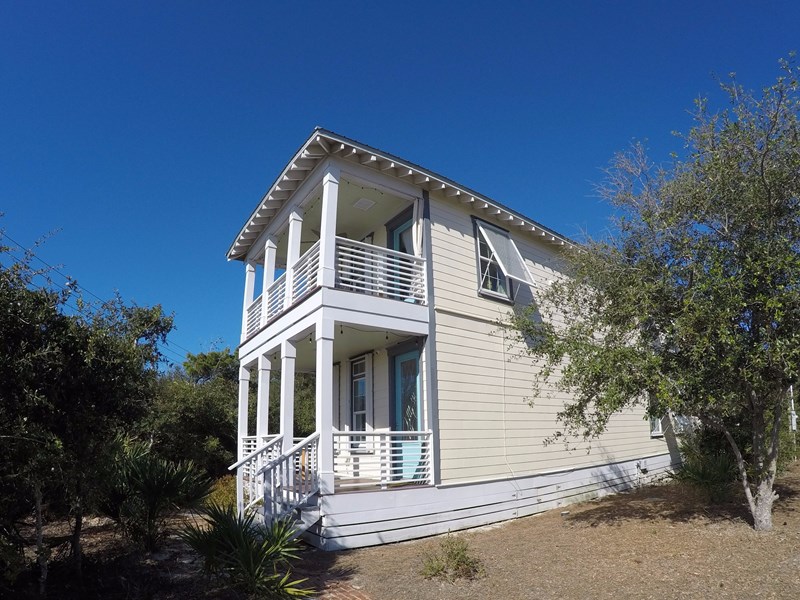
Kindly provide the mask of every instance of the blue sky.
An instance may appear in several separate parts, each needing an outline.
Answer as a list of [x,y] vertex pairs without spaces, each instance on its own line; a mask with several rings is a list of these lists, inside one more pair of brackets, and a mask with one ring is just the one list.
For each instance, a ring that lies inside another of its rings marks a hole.
[[565,234],[580,238],[581,232],[602,233],[609,212],[592,193],[612,155],[635,139],[646,139],[653,159],[661,162],[682,145],[670,132],[689,129],[692,100],[702,94],[721,102],[713,76],[736,72],[741,83],[758,89],[777,76],[777,59],[799,47],[800,4],[793,2],[424,2],[381,3],[325,2],[41,2],[4,0],[0,5],[0,212],[0,228],[26,247],[48,231],[59,230],[37,253],[92,293],[105,298],[115,292],[140,304],[160,303],[177,318],[169,357],[179,362],[186,350],[203,351],[218,343],[235,347],[240,329],[243,267],[224,258],[229,244],[278,172],[316,124],[421,164],[485,194]]

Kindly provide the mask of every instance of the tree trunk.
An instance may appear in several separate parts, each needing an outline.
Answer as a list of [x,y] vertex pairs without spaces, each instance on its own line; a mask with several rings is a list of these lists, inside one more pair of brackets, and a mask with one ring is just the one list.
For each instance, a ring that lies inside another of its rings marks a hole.
[[757,531],[770,531],[772,528],[772,510],[774,502],[779,496],[773,491],[773,478],[765,478],[759,485],[756,492],[752,514],[754,522],[754,529]]
[[79,480],[76,485],[76,499],[73,508],[75,516],[75,523],[71,541],[71,545],[73,565],[76,575],[82,579],[82,550],[81,537],[82,531],[83,509],[81,494],[82,486]]
[[40,568],[39,583],[39,596],[46,597],[48,569],[49,548],[45,548],[43,537],[42,502],[42,498],[41,483],[37,481],[34,484],[36,531],[37,562]]

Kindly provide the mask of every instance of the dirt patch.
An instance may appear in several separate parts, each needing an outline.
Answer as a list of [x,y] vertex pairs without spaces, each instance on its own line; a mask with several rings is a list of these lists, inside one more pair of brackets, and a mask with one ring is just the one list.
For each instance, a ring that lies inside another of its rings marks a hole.
[[[358,600],[553,599],[778,598],[800,598],[800,461],[779,480],[773,532],[757,533],[751,529],[745,508],[740,502],[710,508],[686,487],[672,484],[652,487],[567,507],[539,515],[458,533],[484,565],[485,577],[472,581],[444,582],[424,579],[420,574],[423,558],[438,549],[441,537],[344,552],[323,552],[309,547],[303,550],[293,576],[309,578],[308,585],[320,591],[323,600]],[[49,584],[50,599],[146,599],[163,600],[192,599],[223,600],[240,598],[235,592],[202,575],[200,559],[173,534],[159,552],[145,555],[121,537],[107,519],[91,519],[85,524],[84,578],[77,584],[68,567],[67,546],[68,525],[62,522],[48,526],[47,538],[65,542],[55,548]],[[31,579],[19,590],[18,598],[36,598],[36,581]],[[185,515],[171,523],[173,531],[191,516]]]
[[671,598],[800,598],[800,463],[796,463],[779,481],[780,500],[775,505],[773,532],[755,533],[749,524],[746,508],[740,502],[709,508],[688,488],[671,483],[567,507],[569,514],[561,515],[562,509],[489,527],[459,533],[485,565],[486,576],[480,580],[451,583],[423,579],[419,573],[423,557],[438,548],[439,537],[358,550],[333,553],[308,551],[302,568],[320,587],[351,588],[376,600],[414,599],[433,600],[502,598],[506,599]]

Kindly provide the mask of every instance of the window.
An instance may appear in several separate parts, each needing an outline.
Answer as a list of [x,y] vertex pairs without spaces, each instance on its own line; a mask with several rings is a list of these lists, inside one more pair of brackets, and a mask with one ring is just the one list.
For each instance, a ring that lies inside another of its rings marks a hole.
[[365,431],[366,425],[366,360],[362,357],[351,363],[351,415],[352,413],[351,426],[354,431]]
[[528,285],[535,286],[533,280],[515,244],[507,232],[475,219],[475,231],[477,246],[479,282],[479,292],[511,300],[513,296],[512,280]]
[[658,417],[650,417],[650,433],[651,437],[662,437],[664,434],[662,426],[662,418]]
[[[370,420],[369,414],[371,394],[371,389],[369,355],[354,358],[350,362],[350,431],[366,431]],[[364,448],[366,444],[366,438],[362,435],[355,435],[350,437],[351,447],[355,449]]]

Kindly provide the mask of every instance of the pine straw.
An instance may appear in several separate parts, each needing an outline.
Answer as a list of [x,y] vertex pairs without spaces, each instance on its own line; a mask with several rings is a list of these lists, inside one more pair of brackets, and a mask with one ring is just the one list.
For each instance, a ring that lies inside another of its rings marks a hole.
[[764,534],[753,531],[742,502],[714,507],[706,506],[690,489],[678,484],[661,485],[568,507],[570,513],[563,517],[560,510],[458,534],[466,539],[475,556],[484,562],[486,578],[450,583],[424,579],[420,574],[423,557],[436,549],[441,538],[430,539],[338,553],[306,552],[302,569],[323,584],[350,585],[362,590],[373,600],[412,598],[416,600],[480,599],[623,598],[800,598],[800,461],[778,480],[781,498],[775,505],[773,531]]

